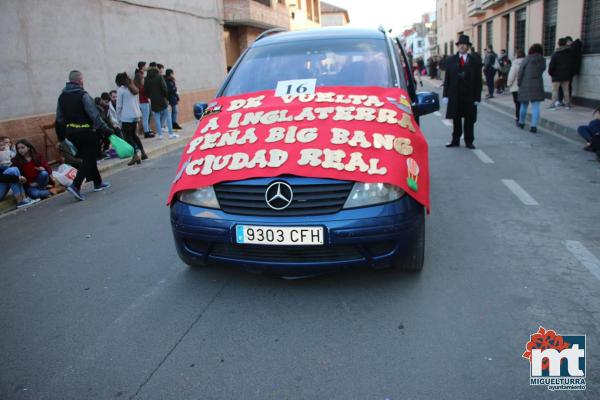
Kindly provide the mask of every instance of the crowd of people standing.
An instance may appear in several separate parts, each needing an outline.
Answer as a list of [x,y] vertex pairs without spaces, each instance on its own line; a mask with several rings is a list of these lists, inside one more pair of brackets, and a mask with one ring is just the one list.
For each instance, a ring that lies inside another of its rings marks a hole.
[[[173,69],[166,69],[159,63],[139,61],[132,78],[127,72],[119,72],[115,78],[116,89],[104,92],[94,99],[85,89],[82,71],[73,70],[69,73],[68,80],[58,99],[56,114],[55,128],[59,143],[56,147],[66,163],[73,166],[77,171],[72,183],[66,189],[78,200],[86,199],[81,193],[81,187],[84,181],[94,181],[94,192],[110,188],[110,183],[103,181],[97,166],[98,159],[111,157],[111,142],[117,138],[122,139],[133,148],[133,155],[127,165],[137,165],[148,158],[140,134],[146,139],[163,139],[163,131],[166,130],[170,139],[178,138],[176,131],[182,129],[178,123],[178,111],[179,95]],[[17,202],[17,208],[26,207],[61,191],[60,185],[52,179],[53,172],[46,160],[27,139],[20,139],[14,145],[9,137],[1,137],[0,142],[0,201],[11,191]],[[156,133],[150,129],[150,118],[154,119]],[[143,130],[138,135],[138,126]]]
[[[524,49],[516,49],[514,59],[510,60],[505,50],[501,50],[500,55],[496,55],[491,44],[487,47],[483,58],[472,48],[467,36],[461,35],[456,44],[459,48],[458,55],[441,59],[439,67],[445,73],[444,86],[444,102],[448,103],[447,118],[454,119],[453,139],[446,147],[456,147],[463,132],[460,122],[460,118],[464,119],[465,144],[470,148],[474,148],[473,144],[472,123],[475,119],[476,107],[480,99],[470,89],[477,91],[477,84],[482,82],[480,74],[472,69],[481,68],[487,89],[486,100],[507,91],[511,93],[515,107],[515,123],[521,130],[525,128],[528,110],[531,105],[530,132],[536,133],[540,119],[541,105],[546,97],[543,74],[547,70],[552,82],[551,102],[548,110],[552,111],[560,109],[570,110],[572,106],[572,80],[580,72],[582,57],[582,43],[579,39],[575,40],[568,36],[559,39],[547,65],[543,46],[538,43],[532,45],[525,54]],[[586,142],[584,149],[588,151],[595,151],[600,162],[600,106],[594,110],[591,122],[578,128],[578,132]],[[462,77],[467,72],[467,76],[478,75],[474,82]],[[448,79],[448,75],[458,77],[459,85],[453,88],[452,84],[456,84],[458,79]],[[461,92],[459,86],[471,88]],[[467,46],[470,52],[467,56]]]

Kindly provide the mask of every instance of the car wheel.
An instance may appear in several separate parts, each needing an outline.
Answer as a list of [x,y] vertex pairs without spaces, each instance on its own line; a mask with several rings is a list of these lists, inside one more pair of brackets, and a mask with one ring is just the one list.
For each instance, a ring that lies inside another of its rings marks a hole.
[[422,270],[424,264],[425,242],[425,217],[423,209],[419,216],[419,220],[412,239],[409,245],[409,254],[405,256],[399,257],[394,261],[394,268],[400,271],[407,272],[418,272]]

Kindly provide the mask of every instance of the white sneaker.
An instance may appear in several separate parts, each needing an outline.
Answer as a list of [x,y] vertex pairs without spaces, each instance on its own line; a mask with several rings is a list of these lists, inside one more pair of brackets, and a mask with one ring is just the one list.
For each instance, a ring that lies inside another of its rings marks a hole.
[[175,139],[181,137],[177,134],[170,134],[169,137],[171,139]]
[[163,136],[162,135],[158,135],[157,138],[158,140],[162,140],[163,138]]
[[17,203],[17,207],[18,209],[25,208],[34,204],[40,201],[39,197],[38,199],[24,198],[21,202]]

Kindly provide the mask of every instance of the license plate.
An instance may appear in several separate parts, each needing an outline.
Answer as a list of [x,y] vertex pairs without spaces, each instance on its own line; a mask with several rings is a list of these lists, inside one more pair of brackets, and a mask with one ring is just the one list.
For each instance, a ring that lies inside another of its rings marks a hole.
[[323,234],[323,227],[278,227],[258,226],[236,225],[236,242],[240,244],[284,245],[324,245]]

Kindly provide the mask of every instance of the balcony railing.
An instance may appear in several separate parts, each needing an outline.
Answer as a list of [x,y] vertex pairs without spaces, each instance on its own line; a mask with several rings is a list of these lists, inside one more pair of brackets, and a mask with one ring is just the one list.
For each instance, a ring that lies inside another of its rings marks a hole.
[[482,0],[472,0],[467,3],[467,15],[470,17],[478,15],[485,13],[485,11],[481,9],[481,4]]
[[506,1],[504,0],[481,0],[481,9],[483,10],[487,10],[485,9],[496,7],[500,5]]
[[249,26],[261,29],[268,29],[278,27],[289,29],[290,24],[289,19],[289,13],[286,4],[275,0],[223,0],[225,25]]

